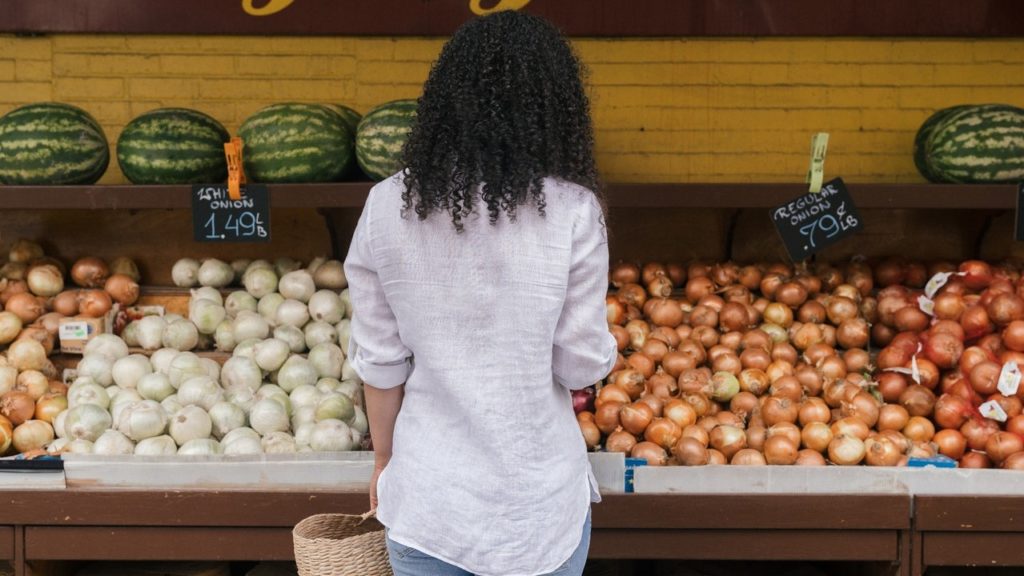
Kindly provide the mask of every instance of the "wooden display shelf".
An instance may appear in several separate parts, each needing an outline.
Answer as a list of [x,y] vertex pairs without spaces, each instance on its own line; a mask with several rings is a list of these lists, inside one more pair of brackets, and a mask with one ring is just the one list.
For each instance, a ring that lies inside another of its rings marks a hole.
[[912,573],[916,576],[926,573],[929,567],[1024,567],[1024,498],[1005,496],[919,496],[915,497],[914,563]]
[[[287,560],[292,558],[291,527],[305,516],[326,512],[361,513],[368,503],[364,492],[206,491],[160,491],[69,489],[62,491],[0,493],[0,503],[11,549],[18,575],[27,573],[23,561],[126,560]],[[897,495],[732,495],[608,494],[594,508],[591,558],[618,559],[702,559],[867,561],[885,564],[889,572],[906,574],[909,564],[910,497]],[[13,534],[23,534],[21,548],[16,547]]]
[[[653,184],[613,183],[606,187],[609,207],[636,208],[675,207],[682,208],[772,208],[806,192],[806,184],[731,183]],[[182,185],[104,185],[100,186],[0,186],[0,209],[186,209],[190,207],[191,187]],[[999,210],[1012,209],[1015,205],[1015,185],[875,184],[849,183],[849,187],[858,208],[879,208],[964,209]],[[272,208],[357,208],[363,206],[372,183],[270,184]]]
[[845,494],[841,496],[814,494],[686,494],[647,494],[643,495],[608,495],[594,509],[594,526],[590,557],[609,559],[738,560],[859,561],[885,563],[891,573],[910,574],[910,498],[902,495]]

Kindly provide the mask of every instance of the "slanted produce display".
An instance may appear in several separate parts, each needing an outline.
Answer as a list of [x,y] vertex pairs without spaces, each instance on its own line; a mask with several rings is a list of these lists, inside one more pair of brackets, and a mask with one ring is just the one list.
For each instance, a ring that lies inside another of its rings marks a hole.
[[4,311],[0,312],[0,338],[7,346],[0,362],[0,449],[9,453],[144,454],[240,454],[362,450],[368,427],[362,407],[361,384],[345,358],[351,313],[341,261],[317,258],[304,267],[293,259],[224,262],[183,258],[176,263],[171,275],[180,287],[189,288],[186,314],[146,312],[118,326],[120,332],[92,335],[72,369],[62,374],[50,356],[62,349],[57,339],[61,320],[68,317],[104,317],[115,304],[129,306],[140,298],[138,267],[126,258],[108,263],[97,257],[80,257],[65,278],[63,263],[45,256],[39,244],[24,240],[14,243],[2,272]]
[[980,261],[922,263],[893,258],[869,264],[861,261],[838,265],[795,266],[779,263],[740,266],[734,263],[647,264],[619,263],[611,269],[607,308],[609,327],[622,353],[611,375],[596,389],[575,394],[579,425],[589,447],[644,458],[649,465],[843,465],[898,466],[912,458],[949,457],[966,468],[1024,469],[1024,421],[1019,366],[1024,363],[1024,285],[1018,263],[991,264]]

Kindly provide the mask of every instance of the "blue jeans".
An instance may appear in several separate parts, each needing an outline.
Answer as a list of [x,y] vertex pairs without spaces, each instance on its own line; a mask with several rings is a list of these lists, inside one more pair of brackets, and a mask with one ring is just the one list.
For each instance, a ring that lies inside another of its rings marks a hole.
[[[473,576],[471,573],[427,555],[413,548],[399,544],[387,537],[386,541],[391,565],[395,576]],[[549,576],[582,576],[589,548],[591,527],[590,513],[588,512],[580,544],[569,559],[555,571]]]

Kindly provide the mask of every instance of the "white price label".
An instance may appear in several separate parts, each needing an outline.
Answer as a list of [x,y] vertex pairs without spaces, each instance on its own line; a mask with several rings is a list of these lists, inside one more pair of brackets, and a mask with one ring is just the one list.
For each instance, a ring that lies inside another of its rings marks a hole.
[[1006,413],[996,401],[989,401],[980,405],[979,408],[980,413],[986,418],[1001,422],[1005,422],[1008,418]]
[[927,283],[925,287],[925,294],[929,299],[934,298],[935,294],[946,284],[951,276],[963,276],[966,274],[962,272],[953,273],[951,272],[941,272],[934,275]]
[[999,392],[1005,396],[1012,396],[1017,393],[1022,377],[1021,371],[1015,361],[1010,361],[1003,365],[1000,375],[997,388]]
[[85,322],[67,322],[60,325],[58,333],[61,340],[80,340],[88,338],[90,330],[89,324]]
[[921,295],[918,298],[919,309],[929,315],[934,316],[934,309],[935,305],[934,301],[927,297],[928,296]]

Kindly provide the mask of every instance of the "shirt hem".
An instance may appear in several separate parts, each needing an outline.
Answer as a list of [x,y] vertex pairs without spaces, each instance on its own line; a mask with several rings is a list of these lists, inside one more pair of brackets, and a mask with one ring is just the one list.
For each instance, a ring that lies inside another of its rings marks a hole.
[[[587,484],[586,509],[582,522],[577,529],[577,538],[566,556],[551,567],[542,569],[536,572],[524,573],[492,572],[479,571],[461,563],[453,560],[442,554],[434,552],[427,547],[416,543],[411,539],[397,538],[392,537],[390,527],[387,531],[386,537],[397,544],[413,548],[418,551],[431,557],[477,576],[547,576],[557,571],[570,560],[583,541],[583,530],[592,514],[591,503],[600,502],[600,496],[596,486],[596,480],[593,475],[590,465],[588,461],[586,479]],[[387,528],[387,523],[378,514],[378,518]],[[597,500],[592,496],[597,493]]]
[[571,558],[582,541],[583,537],[583,526],[585,526],[586,518],[584,518],[584,523],[580,525],[579,536],[567,557],[553,566],[536,572],[522,573],[496,572],[483,572],[472,568],[446,557],[445,555],[434,552],[414,542],[399,538],[392,537],[389,530],[387,538],[396,543],[403,546],[411,547],[420,552],[440,561],[475,575],[478,576],[545,576],[557,571],[560,568]]

